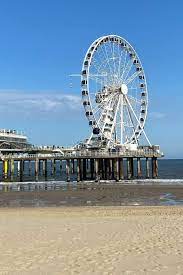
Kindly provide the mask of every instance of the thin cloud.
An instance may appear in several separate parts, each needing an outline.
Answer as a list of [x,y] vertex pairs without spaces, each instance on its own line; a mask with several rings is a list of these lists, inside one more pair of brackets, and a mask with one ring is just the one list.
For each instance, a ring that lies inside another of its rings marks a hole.
[[149,114],[150,118],[157,119],[161,119],[166,117],[166,114],[161,112],[152,112]]
[[21,113],[26,113],[26,114],[30,113],[31,115],[35,113],[64,113],[69,111],[73,111],[77,112],[82,108],[81,101],[81,97],[79,96],[49,91],[51,92],[33,92],[10,90],[0,90],[0,112],[8,111],[8,113],[18,112]]

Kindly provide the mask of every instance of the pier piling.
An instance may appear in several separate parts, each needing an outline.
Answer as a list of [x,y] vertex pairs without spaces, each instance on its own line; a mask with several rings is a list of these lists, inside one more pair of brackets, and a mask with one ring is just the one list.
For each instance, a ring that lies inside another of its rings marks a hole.
[[137,176],[138,178],[142,178],[142,173],[141,160],[140,158],[137,158]]
[[97,159],[95,159],[95,180],[97,183],[100,179],[99,170],[99,160]]
[[67,182],[70,182],[70,161],[68,158],[66,161],[66,170]]

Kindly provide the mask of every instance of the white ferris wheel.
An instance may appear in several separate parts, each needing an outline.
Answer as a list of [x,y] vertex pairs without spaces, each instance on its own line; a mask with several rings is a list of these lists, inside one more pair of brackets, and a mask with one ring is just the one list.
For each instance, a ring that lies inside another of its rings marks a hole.
[[144,131],[144,127],[147,115],[148,97],[147,85],[144,70],[137,54],[131,45],[126,40],[119,36],[115,35],[108,35],[99,38],[92,43],[87,52],[84,59],[82,69],[81,79],[82,95],[82,99],[86,117],[88,118],[89,124],[92,128],[92,133],[87,143],[97,142],[102,143],[109,147],[117,145],[134,144],[139,144],[139,139],[142,133],[144,135],[149,144],[150,143]]

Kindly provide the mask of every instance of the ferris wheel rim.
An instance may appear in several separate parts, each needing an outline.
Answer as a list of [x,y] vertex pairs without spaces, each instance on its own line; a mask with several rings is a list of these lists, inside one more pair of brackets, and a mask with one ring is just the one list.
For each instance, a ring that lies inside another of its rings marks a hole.
[[[145,100],[145,112],[143,116],[143,122],[140,123],[138,120],[138,122],[135,130],[133,135],[130,137],[130,141],[134,140],[134,138],[137,140],[143,131],[147,116],[148,106],[148,94],[147,83],[145,73],[140,59],[137,53],[131,44],[125,39],[124,38],[114,34],[110,34],[110,35],[101,36],[92,43],[88,49],[85,56],[82,67],[82,73],[86,68],[85,64],[86,60],[88,62],[87,69],[87,73],[85,78],[86,80],[86,90],[88,93],[88,97],[90,104],[90,109],[93,110],[92,102],[90,96],[89,77],[89,73],[93,56],[97,48],[104,43],[104,39],[107,39],[109,42],[111,38],[116,39],[115,43],[120,44],[119,41],[121,41],[127,45],[132,53],[135,53],[135,57],[138,61],[139,66],[142,68],[143,80],[143,81],[145,85],[145,95],[146,93]],[[97,120],[94,113],[91,111],[93,118],[93,120],[95,123],[91,125],[93,129],[97,126],[101,131],[101,127],[102,126],[98,125]],[[81,75],[81,82],[84,80],[83,75]],[[138,134],[136,134],[137,130],[138,127]],[[141,117],[139,114],[139,121]],[[101,134],[105,136],[104,132]],[[125,142],[129,144],[129,141]]]

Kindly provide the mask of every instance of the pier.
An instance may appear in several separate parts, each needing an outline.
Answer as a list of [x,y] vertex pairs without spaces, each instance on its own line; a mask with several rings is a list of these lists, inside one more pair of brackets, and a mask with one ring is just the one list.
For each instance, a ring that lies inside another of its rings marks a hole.
[[[119,182],[118,181],[146,178],[151,178],[155,179],[158,178],[158,159],[162,155],[154,150],[139,150],[126,152],[121,152],[93,151],[81,150],[62,153],[43,153],[31,154],[21,153],[5,154],[0,156],[0,162],[2,182],[12,182],[17,181],[22,182],[28,180],[30,177],[32,181],[46,180],[45,181],[53,179],[58,175],[62,176],[63,181],[68,182],[79,182],[90,181],[99,182],[102,180]],[[142,167],[142,161],[143,163],[143,170]]]

